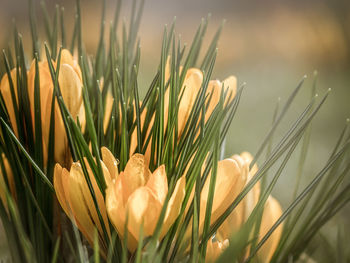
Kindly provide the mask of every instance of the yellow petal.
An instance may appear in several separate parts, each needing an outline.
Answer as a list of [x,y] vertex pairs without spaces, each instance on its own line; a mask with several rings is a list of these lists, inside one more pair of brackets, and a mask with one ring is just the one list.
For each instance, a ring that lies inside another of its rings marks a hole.
[[59,82],[60,88],[64,102],[70,112],[74,118],[78,113],[82,104],[82,83],[77,74],[71,66],[67,64],[62,64],[60,68],[59,75]]
[[114,184],[110,185],[106,190],[106,210],[107,208],[108,215],[112,223],[118,232],[119,235],[123,237],[124,235],[125,215],[126,217],[125,209],[122,197],[120,193],[122,192],[122,186],[120,178],[117,178]]
[[124,173],[122,173],[118,176],[121,178],[123,187],[123,194],[124,204],[126,203],[130,195],[138,188],[145,185],[151,173],[149,170],[145,160],[144,156],[140,154],[134,154],[129,160],[125,168]]
[[207,121],[214,110],[216,106],[219,102],[221,94],[222,87],[222,83],[220,81],[216,80],[211,80],[208,85],[207,91],[208,99],[210,98],[210,103],[209,101],[208,107],[205,114],[205,122],[207,122]]
[[234,76],[230,76],[223,81],[225,92],[227,91],[226,100],[225,98],[225,103],[226,105],[229,101],[229,97],[231,102],[232,101],[236,94],[237,88],[237,78]]
[[106,132],[111,118],[112,112],[114,101],[114,99],[111,93],[109,92],[108,91],[106,98],[106,105],[103,123],[104,131],[105,134]]
[[[236,161],[231,159],[226,159],[218,162],[218,166],[217,173],[214,196],[211,219],[211,223],[215,222],[221,214],[225,213],[224,212],[239,194],[243,188],[246,182],[246,178],[243,177]],[[201,204],[200,221],[200,225],[204,224],[204,219],[209,189],[211,173],[207,179],[202,191],[201,196]]]
[[[270,195],[265,204],[260,230],[259,237],[259,241],[260,241],[282,214],[282,210],[280,205],[279,205],[278,201],[271,196]],[[283,227],[281,223],[261,248],[258,252],[258,256],[261,262],[269,262],[273,255],[278,245],[282,232]]]
[[156,169],[150,176],[146,185],[153,193],[159,201],[162,205],[166,197],[168,190],[167,178],[166,174],[165,167],[166,166],[162,165]]
[[[9,80],[7,74],[5,74],[2,79],[0,85],[0,90],[2,95],[4,99],[5,105],[7,109],[12,127],[16,136],[18,137],[18,132],[15,115],[14,106],[13,104]],[[11,70],[11,77],[13,84],[14,91],[17,104],[18,104],[17,85],[17,76],[16,69]]]
[[62,49],[61,54],[61,62],[60,60],[61,65],[66,64],[70,65],[74,70],[77,74],[79,76],[80,80],[82,80],[82,76],[80,68],[76,60],[73,59],[73,57],[69,51],[70,50],[64,49]]
[[109,186],[112,182],[112,180],[117,178],[118,174],[118,162],[108,148],[104,147],[102,147],[101,150],[103,163],[105,164],[109,172],[110,176],[109,178],[105,178],[107,186]]
[[184,128],[189,116],[191,111],[197,95],[201,87],[203,79],[203,75],[201,71],[200,70],[195,68],[192,68],[187,71],[183,85],[182,89],[184,89],[183,95],[179,105],[178,126],[179,135],[182,134]]
[[[253,160],[253,156],[248,152],[242,152],[240,155],[245,161],[247,163],[250,165]],[[257,164],[254,164],[252,168],[251,167],[250,172],[252,175],[253,176],[255,175],[258,169],[258,168]]]
[[93,205],[85,199],[84,194],[85,178],[82,177],[82,172],[78,171],[77,167],[72,170],[69,174],[68,180],[63,181],[63,187],[67,189],[68,196],[66,193],[66,195],[68,198],[70,208],[79,229],[91,244],[93,243],[95,224],[92,219],[88,206]]
[[140,233],[140,228],[143,223],[143,230],[144,236],[149,236],[153,234],[154,230],[160,214],[161,209],[161,205],[156,197],[148,187],[141,187],[134,191],[128,200],[126,208],[129,216],[128,219],[128,229],[131,234],[138,240]]
[[174,223],[180,212],[183,200],[185,195],[186,177],[182,176],[177,182],[171,197],[169,200],[165,216],[161,234],[160,237],[161,239],[165,235],[173,223]]
[[61,167],[60,164],[57,163],[55,166],[54,170],[54,174],[53,179],[54,187],[56,194],[56,196],[61,206],[66,214],[70,217],[71,217],[71,213],[69,205],[69,202],[65,194],[65,191],[62,180],[63,178],[63,174],[62,176],[63,171],[68,172],[66,169]]

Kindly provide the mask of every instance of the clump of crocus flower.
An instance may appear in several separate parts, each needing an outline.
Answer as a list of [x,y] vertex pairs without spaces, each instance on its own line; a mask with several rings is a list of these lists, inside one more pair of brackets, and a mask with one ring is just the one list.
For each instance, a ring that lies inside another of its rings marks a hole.
[[[85,126],[85,113],[82,94],[83,85],[80,67],[67,49],[63,49],[61,53],[61,57],[58,82],[59,86],[64,102],[75,121],[78,117],[80,124],[83,130]],[[48,150],[51,115],[51,107],[53,99],[54,90],[54,86],[48,62],[46,61],[38,61],[39,75],[39,84],[41,115],[41,121],[45,159],[46,159]],[[19,110],[18,104],[19,102],[17,91],[17,69],[11,70],[11,80],[6,73],[1,80],[0,91],[4,100],[14,132],[18,138],[18,130],[15,112]],[[70,150],[68,148],[68,141],[59,106],[55,97],[54,113],[55,127],[54,137],[55,143],[55,149],[54,156],[56,161],[65,166],[70,164],[71,160]],[[31,112],[32,123],[32,127],[35,127],[34,107],[35,103],[34,99],[36,68],[34,59],[27,74],[27,90]],[[12,98],[11,87],[12,85],[16,98]],[[56,62],[52,62],[56,68]]]

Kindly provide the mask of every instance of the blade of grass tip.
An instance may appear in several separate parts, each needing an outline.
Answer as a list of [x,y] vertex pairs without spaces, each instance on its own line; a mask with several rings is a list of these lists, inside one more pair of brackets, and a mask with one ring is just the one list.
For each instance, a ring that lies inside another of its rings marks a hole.
[[51,40],[51,48],[52,52],[51,55],[54,60],[56,60],[57,53],[57,49],[58,33],[58,23],[59,11],[59,7],[60,6],[56,5],[55,10],[55,14],[53,20],[53,28]]
[[61,7],[60,12],[61,10],[60,15],[60,22],[61,38],[61,45],[64,49],[67,48],[66,39],[66,35],[64,19],[64,9],[65,11],[64,7]]
[[99,247],[98,232],[96,228],[94,230],[94,247],[93,245],[94,251],[94,261],[95,263],[99,263],[100,261]]
[[10,136],[20,149],[27,159],[31,164],[42,180],[49,188],[52,191],[54,191],[53,185],[52,184],[48,179],[41,169],[38,166],[34,160],[33,160],[14,134],[11,129],[6,123],[3,119],[4,118],[0,117],[1,123],[2,123],[9,134]]
[[96,78],[99,79],[102,75],[104,64],[103,51],[104,53],[104,38],[105,20],[106,4],[106,0],[103,0],[102,3],[102,11],[100,29],[100,36],[97,50],[96,55],[96,63],[95,68],[96,74]]
[[[136,12],[136,9],[132,10],[130,24],[129,32],[128,45],[129,54],[128,55],[129,59],[131,59],[131,55],[133,50],[134,50],[135,43],[140,24],[144,6],[144,0],[140,0],[140,2]],[[136,1],[134,1],[133,4],[135,4],[134,8],[136,8]]]
[[270,138],[273,134],[275,130],[285,115],[288,110],[290,106],[294,100],[298,92],[302,86],[306,78],[306,74],[299,83],[296,88],[289,97],[286,102],[274,124],[271,128],[260,147],[255,155],[254,160],[251,162],[250,167],[252,167],[256,162],[260,156],[263,150],[269,141]]
[[204,23],[198,40],[196,48],[194,49],[192,65],[190,66],[196,66],[199,55],[202,45],[203,40],[206,33],[207,28],[209,21],[211,17],[211,15],[209,12],[206,19],[203,19]]
[[[294,190],[292,199],[296,199],[295,198],[299,189],[301,179],[304,168],[307,155],[310,142],[312,125],[310,125],[307,129],[304,136],[301,150],[297,172],[297,179]],[[317,72],[314,72],[314,82],[312,86],[311,95],[311,100],[316,94],[316,88]]]
[[32,0],[29,0],[29,14],[30,26],[31,30],[32,42],[33,56],[34,58],[36,53],[38,56],[38,58],[40,58],[40,54],[37,30],[36,26],[35,13],[35,7]]
[[217,44],[221,34],[223,28],[226,21],[224,20],[223,20],[220,26],[215,34],[213,38],[205,55],[201,65],[200,68],[202,71],[206,72],[209,65],[212,57],[214,54],[217,47]]
[[74,27],[71,40],[70,49],[70,53],[73,54],[74,54],[74,50],[75,42],[77,37],[78,25],[78,17],[79,16],[75,15],[75,20]]
[[80,1],[81,0],[76,0],[76,5],[77,23],[77,31],[78,49],[78,56],[79,58],[82,57],[83,53],[82,34],[81,15]]
[[[45,30],[47,37],[47,39],[51,45],[52,42],[51,41],[52,37],[51,32],[52,32],[50,24],[50,20],[49,15],[47,10],[45,1],[43,0],[40,3],[44,19],[44,22]],[[52,46],[49,47],[52,48]]]
[[56,241],[55,244],[52,256],[51,263],[56,263],[58,258],[60,245],[60,240],[61,242],[60,236],[58,236]]
[[118,26],[119,19],[121,8],[122,0],[117,0],[116,3],[116,5],[114,14],[113,23],[113,27],[114,31],[116,31]]
[[349,146],[350,143],[348,141],[336,155],[331,158],[324,167],[318,174],[298,196],[282,214],[280,217],[274,224],[271,228],[259,242],[256,247],[254,251],[252,251],[250,256],[245,260],[245,262],[249,262],[256,253],[258,250],[266,241],[271,235],[276,228],[280,225],[293,210],[303,199],[320,181],[324,176],[326,173],[341,156],[342,156]]

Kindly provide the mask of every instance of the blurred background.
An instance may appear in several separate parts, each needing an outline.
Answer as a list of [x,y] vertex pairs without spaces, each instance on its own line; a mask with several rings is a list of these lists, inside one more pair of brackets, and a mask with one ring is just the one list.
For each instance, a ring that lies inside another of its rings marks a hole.
[[[314,78],[314,70],[318,71],[317,91],[321,96],[331,87],[332,92],[312,125],[312,137],[302,181],[303,186],[310,181],[322,167],[329,155],[346,121],[350,116],[350,0],[306,0],[302,1],[254,0],[249,1],[239,0],[180,0],[176,1],[164,0],[146,0],[140,31],[141,47],[141,62],[139,82],[140,87],[146,89],[155,73],[159,62],[162,35],[165,24],[171,24],[176,15],[176,34],[181,36],[182,42],[191,43],[194,34],[202,18],[211,14],[207,37],[204,43],[209,43],[224,18],[226,22],[219,43],[218,55],[213,77],[222,80],[231,74],[237,76],[239,83],[247,82],[237,114],[228,135],[225,156],[244,151],[255,153],[271,126],[272,116],[278,100],[283,104],[304,75],[308,76],[303,87],[294,104],[275,136],[275,143],[288,128],[308,103]],[[27,0],[0,0],[0,46],[7,47],[14,19],[30,53],[31,47]],[[98,41],[102,1],[81,0],[83,19],[83,37],[88,53],[95,54]],[[283,207],[287,207],[291,200],[297,169],[299,148],[297,150],[274,191],[274,195],[281,201]],[[332,240],[340,227],[350,234],[349,225],[350,208],[348,206],[324,228],[323,233],[326,238]],[[65,21],[67,32],[71,35],[74,23],[75,1],[63,0],[45,0],[50,15],[54,13],[55,4],[65,7]],[[107,1],[107,26],[113,15],[116,1]],[[39,1],[33,0],[36,6],[38,27],[43,31],[42,15]],[[129,17],[131,1],[124,1],[122,8],[122,17]],[[0,233],[0,250],[6,251],[6,241],[4,236]]]

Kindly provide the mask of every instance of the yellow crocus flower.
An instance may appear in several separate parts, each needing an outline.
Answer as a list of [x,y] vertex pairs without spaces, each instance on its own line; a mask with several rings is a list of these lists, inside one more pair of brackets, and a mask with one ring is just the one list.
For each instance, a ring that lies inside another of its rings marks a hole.
[[[220,227],[217,232],[216,237],[220,240],[224,240],[229,238],[240,229],[247,220],[253,210],[259,201],[260,191],[260,182],[257,182]],[[259,233],[259,239],[260,241],[267,232],[281,215],[282,214],[282,210],[277,200],[270,196],[269,196],[265,204]],[[282,225],[280,225],[273,233],[267,241],[258,252],[257,255],[262,262],[269,262],[278,244],[282,230]],[[245,174],[246,178],[246,185],[257,172],[258,168],[256,164],[250,169],[248,168],[254,158],[248,152],[244,152],[239,155],[233,155],[231,159],[235,160],[239,166],[242,174]],[[246,254],[250,253],[248,246]]]
[[[164,165],[160,166],[152,173],[149,169],[144,156],[140,154],[135,154],[129,160],[123,172],[121,172],[113,183],[107,188],[106,195],[106,205],[109,218],[122,239],[125,235],[125,223],[127,227],[128,250],[135,251],[139,239],[141,225],[143,229],[144,236],[149,236],[153,234],[157,222],[167,194],[168,194],[168,183]],[[177,182],[168,204],[160,236],[160,240],[164,236],[179,214],[181,206],[185,193],[185,177],[181,177]]]
[[[97,228],[102,254],[104,256],[107,248],[107,243],[105,239],[103,228],[99,219],[97,211],[80,163],[75,161],[68,172],[67,168],[62,168],[60,164],[56,164],[54,172],[54,186],[57,198],[64,211],[77,226],[92,246],[93,245],[94,235],[94,229]],[[107,185],[111,184],[118,173],[117,162],[112,154],[106,147],[101,148],[102,158],[101,164],[105,180]],[[103,223],[107,232],[108,236],[110,236],[110,232],[105,203],[103,196],[97,184],[96,179],[86,159],[85,163],[88,173],[96,198],[101,215],[103,219]]]

